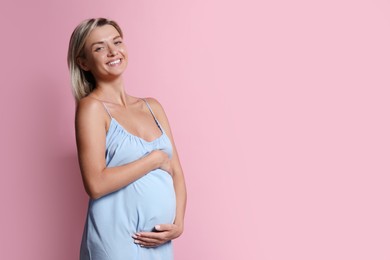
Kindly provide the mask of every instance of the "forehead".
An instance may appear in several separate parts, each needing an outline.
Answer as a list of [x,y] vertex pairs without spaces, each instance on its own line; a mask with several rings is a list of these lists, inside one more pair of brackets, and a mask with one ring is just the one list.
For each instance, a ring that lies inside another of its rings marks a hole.
[[98,27],[97,27],[92,30],[90,34],[86,40],[86,44],[87,46],[92,44],[96,42],[102,42],[106,41],[111,40],[115,37],[120,36],[119,32],[111,25],[106,25]]

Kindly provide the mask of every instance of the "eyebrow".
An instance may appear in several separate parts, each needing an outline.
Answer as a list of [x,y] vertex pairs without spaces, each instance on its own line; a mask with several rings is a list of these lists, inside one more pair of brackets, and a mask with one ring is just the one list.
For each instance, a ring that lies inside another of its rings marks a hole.
[[[95,42],[91,44],[91,47],[95,46],[93,45],[104,44],[104,42],[102,41],[98,41],[100,42]],[[115,40],[119,38],[122,38],[122,36],[118,35],[114,37],[113,40]]]

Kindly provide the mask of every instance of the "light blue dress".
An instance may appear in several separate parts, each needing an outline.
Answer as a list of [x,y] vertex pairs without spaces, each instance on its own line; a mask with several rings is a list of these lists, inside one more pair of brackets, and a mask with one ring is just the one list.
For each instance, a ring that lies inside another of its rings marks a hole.
[[[171,175],[160,169],[156,169],[123,188],[117,191],[95,200],[90,199],[80,252],[80,260],[173,260],[173,254],[172,241],[155,248],[144,248],[134,243],[133,234],[143,231],[153,231],[155,224],[173,223],[175,217],[176,205],[175,192]],[[172,144],[154,114],[146,100],[145,101],[161,132],[161,136],[154,140],[149,142],[126,131],[111,115],[106,107],[107,111],[111,118],[110,125],[106,137],[106,167],[113,167],[126,164],[145,156],[154,150],[164,150],[171,158],[172,154]]]

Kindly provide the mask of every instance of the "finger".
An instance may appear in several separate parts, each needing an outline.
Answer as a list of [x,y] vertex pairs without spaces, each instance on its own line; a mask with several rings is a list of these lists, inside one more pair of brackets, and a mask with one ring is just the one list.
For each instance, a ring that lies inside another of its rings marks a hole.
[[167,240],[167,234],[163,233],[153,233],[141,234],[133,236],[134,239],[147,242],[158,241],[163,241]]
[[134,243],[139,245],[142,246],[155,246],[160,244],[164,242],[165,241],[162,241],[150,239],[144,240],[146,239],[136,239],[135,238]]
[[156,247],[160,245],[161,243],[162,242],[158,243],[157,242],[153,243],[149,242],[149,243],[144,242],[136,240],[135,239],[134,243],[142,247]]
[[160,244],[164,242],[164,240],[155,239],[143,238],[138,238],[140,239],[136,239],[133,241],[137,244],[145,245]]
[[147,243],[156,243],[160,241],[163,241],[163,239],[157,238],[142,237],[138,237],[133,239],[136,241]]
[[166,242],[161,242],[159,243],[146,243],[140,244],[139,243],[140,247],[145,248],[155,248],[159,246],[160,246]]
[[158,239],[162,237],[162,232],[140,232],[135,234],[134,233],[133,238],[138,238],[142,237]]
[[143,247],[155,247],[160,245],[163,244],[169,240],[167,239],[162,239],[164,238],[159,239],[153,238],[142,237],[138,237],[134,239],[134,243],[135,243]]

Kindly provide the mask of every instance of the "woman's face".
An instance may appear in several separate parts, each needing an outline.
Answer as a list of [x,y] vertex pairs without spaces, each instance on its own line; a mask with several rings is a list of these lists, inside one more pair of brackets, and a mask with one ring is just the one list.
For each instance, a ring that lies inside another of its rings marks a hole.
[[86,41],[84,49],[85,57],[79,58],[78,61],[83,70],[90,71],[94,76],[97,82],[103,80],[103,81],[117,78],[123,73],[127,66],[127,54],[126,47],[118,31],[112,25],[105,25],[94,29],[93,29]]

